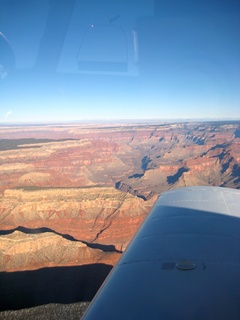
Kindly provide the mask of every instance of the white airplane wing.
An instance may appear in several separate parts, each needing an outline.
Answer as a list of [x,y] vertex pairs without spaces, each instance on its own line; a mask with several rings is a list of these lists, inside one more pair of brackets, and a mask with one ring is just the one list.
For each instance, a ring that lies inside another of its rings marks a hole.
[[223,319],[240,320],[240,190],[215,187],[188,187],[167,192],[159,197],[152,210],[123,255],[106,280],[88,309],[83,319],[183,319],[202,319]]

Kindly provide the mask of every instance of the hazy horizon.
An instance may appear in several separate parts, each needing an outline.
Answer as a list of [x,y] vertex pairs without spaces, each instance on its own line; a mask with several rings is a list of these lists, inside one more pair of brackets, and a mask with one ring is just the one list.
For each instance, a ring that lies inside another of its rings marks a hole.
[[110,124],[117,125],[139,124],[146,125],[151,124],[155,125],[159,124],[176,123],[182,123],[187,122],[185,123],[194,122],[198,123],[205,122],[236,122],[240,121],[240,118],[219,118],[181,118],[151,119],[152,118],[146,119],[95,119],[73,120],[59,121],[55,120],[43,121],[31,121],[27,122],[21,121],[15,121],[11,122],[6,121],[0,122],[0,126],[19,126],[17,125],[24,126],[35,125],[39,126],[44,125],[59,125],[57,124],[66,125],[82,125],[80,124],[91,125],[100,124],[105,125]]

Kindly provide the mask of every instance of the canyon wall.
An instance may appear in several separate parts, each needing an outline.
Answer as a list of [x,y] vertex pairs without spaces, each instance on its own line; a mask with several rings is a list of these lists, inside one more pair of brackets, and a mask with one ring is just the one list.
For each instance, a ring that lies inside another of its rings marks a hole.
[[236,122],[207,122],[203,123],[183,123],[140,125],[104,125],[96,127],[84,125],[61,125],[0,127],[0,217],[1,221],[0,252],[1,271],[10,271],[31,270],[54,266],[75,266],[99,262],[114,265],[161,193],[174,188],[195,185],[211,185],[235,188],[240,188],[240,144],[239,132],[240,124]]

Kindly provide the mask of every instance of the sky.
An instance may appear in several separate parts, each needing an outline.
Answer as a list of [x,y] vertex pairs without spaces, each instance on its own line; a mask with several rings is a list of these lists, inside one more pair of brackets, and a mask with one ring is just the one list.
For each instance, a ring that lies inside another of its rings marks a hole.
[[[138,119],[146,120],[151,119],[240,119],[240,0],[204,0],[198,1],[178,0],[78,0],[60,1],[38,0],[0,0],[0,31],[5,38],[0,37],[0,100],[0,123],[78,121]],[[9,68],[9,50],[15,55],[15,69]],[[5,46],[7,38],[9,49]]]

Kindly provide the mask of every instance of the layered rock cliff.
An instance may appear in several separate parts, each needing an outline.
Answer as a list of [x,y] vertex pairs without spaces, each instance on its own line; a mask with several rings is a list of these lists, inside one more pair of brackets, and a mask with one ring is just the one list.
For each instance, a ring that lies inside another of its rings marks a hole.
[[85,188],[36,188],[35,190],[27,189],[7,189],[2,197],[0,205],[0,211],[2,226],[2,230],[10,230],[22,226],[33,229],[37,229],[45,227],[49,228],[61,234],[71,235],[74,239],[87,242],[114,246],[120,250],[125,247],[130,238],[136,231],[153,204],[154,200],[147,202],[126,192],[122,192],[110,187],[87,187]]
[[[103,258],[104,252],[99,249],[93,249],[80,241],[75,241],[69,240],[64,237],[51,232],[45,232],[33,234],[29,234],[16,230],[11,233],[1,236],[0,249],[0,271],[9,271],[32,270],[49,267],[58,266],[65,266],[84,265],[92,263],[101,263],[103,259],[107,263],[107,257]],[[116,258],[108,261],[113,264],[118,257],[116,253]]]
[[[159,194],[173,188],[195,185],[213,185],[240,188],[240,153],[239,122],[206,122],[204,123],[174,123],[170,124],[105,126],[69,125],[56,126],[0,127],[0,214],[2,235],[0,236],[1,250],[0,256],[2,270],[6,271],[35,269],[52,265],[75,265],[99,261],[114,264],[150,210]],[[54,253],[64,256],[62,261],[58,261]],[[30,258],[23,258],[28,250]]]

